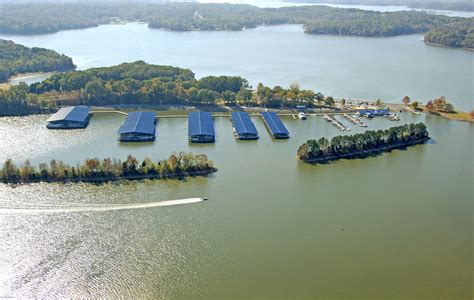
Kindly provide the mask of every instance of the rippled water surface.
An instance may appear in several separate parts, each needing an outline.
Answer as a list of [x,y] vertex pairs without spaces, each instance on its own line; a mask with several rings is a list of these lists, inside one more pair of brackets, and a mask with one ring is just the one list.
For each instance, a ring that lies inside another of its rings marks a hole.
[[[455,299],[470,299],[472,295],[472,273],[473,125],[430,116],[402,115],[402,122],[425,121],[433,138],[430,143],[361,160],[345,160],[325,165],[314,166],[296,162],[295,156],[298,145],[309,137],[332,136],[340,133],[320,117],[311,117],[306,121],[282,118],[292,135],[288,141],[275,141],[270,138],[260,118],[253,118],[261,137],[259,141],[239,142],[234,139],[230,122],[225,118],[215,118],[217,141],[214,145],[188,145],[186,119],[159,119],[155,143],[140,145],[118,144],[115,133],[125,117],[112,114],[100,114],[93,117],[86,130],[48,131],[44,126],[45,116],[0,119],[0,161],[10,157],[19,162],[29,158],[35,164],[55,158],[73,164],[88,157],[110,157],[123,158],[130,152],[139,158],[149,156],[158,160],[177,150],[203,152],[213,159],[219,171],[210,177],[100,185],[86,184],[37,184],[13,186],[0,185],[0,296],[76,297],[233,298],[302,298],[306,297],[347,298],[432,299],[436,297]],[[93,211],[26,214],[12,213],[11,208],[34,209],[125,205],[205,196],[210,201],[172,206],[111,211]],[[395,124],[383,119],[368,120],[369,129],[386,128]],[[361,132],[363,128],[351,127],[353,132]]]

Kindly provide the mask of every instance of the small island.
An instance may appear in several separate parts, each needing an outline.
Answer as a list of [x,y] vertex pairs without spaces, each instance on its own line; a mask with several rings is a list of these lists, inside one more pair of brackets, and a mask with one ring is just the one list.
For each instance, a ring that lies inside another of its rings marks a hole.
[[333,137],[331,141],[323,137],[318,140],[313,139],[306,142],[299,147],[297,154],[297,158],[305,162],[312,163],[321,163],[346,158],[365,157],[372,154],[389,151],[393,149],[406,147],[423,143],[429,140],[429,135],[426,127],[424,123],[415,124],[411,123],[400,126],[392,127],[386,130],[371,131],[367,131],[361,134],[349,135],[341,135]]
[[22,166],[17,167],[11,159],[6,159],[0,172],[0,182],[8,184],[47,182],[57,182],[61,183],[76,182],[81,182],[100,183],[127,180],[162,179],[176,179],[191,176],[203,176],[211,174],[217,171],[212,162],[205,154],[182,153],[182,152],[177,154],[173,154],[167,159],[155,162],[147,157],[141,162],[131,155],[124,161],[108,158],[101,160],[97,158],[91,159],[86,159],[84,163],[72,167],[59,160],[51,160],[49,164],[40,164],[38,168],[33,167],[29,160],[25,161]]

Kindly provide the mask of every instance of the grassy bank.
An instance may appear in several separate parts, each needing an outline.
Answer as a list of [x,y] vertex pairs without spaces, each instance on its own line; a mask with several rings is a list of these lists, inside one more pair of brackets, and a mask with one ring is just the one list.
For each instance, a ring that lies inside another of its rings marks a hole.
[[456,111],[451,113],[441,112],[437,112],[427,111],[425,108],[424,112],[425,112],[436,115],[441,116],[448,119],[453,120],[459,121],[472,122],[474,123],[474,119],[469,112],[458,112]]

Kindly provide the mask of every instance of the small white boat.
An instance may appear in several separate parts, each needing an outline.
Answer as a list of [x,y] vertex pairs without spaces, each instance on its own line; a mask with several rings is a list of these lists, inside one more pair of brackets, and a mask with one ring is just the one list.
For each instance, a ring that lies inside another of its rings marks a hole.
[[393,113],[389,115],[388,118],[390,121],[400,121],[400,117],[394,113]]
[[301,120],[306,120],[306,116],[304,112],[299,112],[298,114],[298,118]]

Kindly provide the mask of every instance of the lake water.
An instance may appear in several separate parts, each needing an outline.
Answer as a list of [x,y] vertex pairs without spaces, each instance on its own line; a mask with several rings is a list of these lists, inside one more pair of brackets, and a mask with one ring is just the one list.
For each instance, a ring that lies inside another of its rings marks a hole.
[[131,23],[126,25],[109,25],[81,30],[63,31],[55,34],[26,36],[0,36],[28,46],[38,46],[53,49],[72,57],[79,69],[111,65],[138,60],[144,60],[150,63],[178,66],[192,69],[198,77],[210,75],[238,75],[247,78],[253,86],[260,82],[270,85],[288,86],[295,82],[304,88],[310,88],[328,95],[347,98],[378,99],[388,102],[399,102],[406,94],[414,100],[425,102],[443,95],[460,110],[473,109],[474,53],[464,50],[443,48],[426,45],[422,42],[423,35],[413,35],[388,38],[370,38],[317,35],[306,35],[298,25],[266,26],[240,32],[177,32],[149,29],[146,24]]
[[[113,114],[96,114],[86,130],[50,131],[43,126],[48,115],[0,119],[0,162],[10,157],[19,162],[29,158],[35,165],[55,158],[74,164],[88,157],[107,157],[124,158],[130,153],[141,159],[148,156],[158,160],[177,150],[208,154],[220,171],[207,178],[99,185],[83,184],[36,184],[13,187],[0,185],[0,297],[45,297],[206,298],[280,298],[431,299],[435,298],[472,299],[472,276],[473,124],[451,121],[438,117],[403,113],[401,123],[424,121],[434,139],[430,143],[361,160],[345,160],[315,167],[295,160],[297,147],[308,138],[338,135],[339,131],[317,116],[304,121],[282,118],[292,135],[287,141],[272,141],[259,117],[253,118],[261,137],[259,141],[238,142],[234,139],[230,122],[225,118],[215,118],[217,141],[214,145],[188,145],[186,119],[159,119],[157,141],[149,144],[119,144],[115,133],[125,117]],[[445,94],[459,109],[472,109],[473,52],[427,46],[421,42],[422,34],[385,39],[305,35],[299,26],[274,26],[236,32],[172,32],[148,29],[146,25],[131,23],[33,36],[0,36],[26,45],[50,48],[71,56],[80,69],[138,60],[191,68],[198,76],[232,74],[248,78],[253,85],[260,81],[270,85],[288,85],[295,82],[333,96],[399,101],[405,94],[422,101]],[[209,197],[207,202],[176,206],[114,211],[93,211],[95,207],[162,201],[191,197]],[[83,212],[44,214],[11,214],[11,208],[35,209],[53,207],[92,210]],[[397,124],[384,119],[367,120],[370,129],[386,128]],[[352,133],[365,130],[351,125]]]
[[[282,118],[291,133],[290,140],[276,141],[271,139],[260,118],[252,117],[261,137],[258,141],[235,141],[228,118],[215,118],[217,141],[214,145],[188,145],[186,119],[159,119],[156,142],[148,144],[121,144],[116,141],[116,131],[124,119],[124,115],[96,114],[86,130],[50,131],[43,126],[48,116],[0,118],[0,161],[10,157],[18,161],[29,158],[35,164],[55,158],[73,164],[89,157],[106,157],[125,158],[130,152],[139,158],[151,157],[157,160],[179,150],[208,154],[220,171],[207,178],[99,185],[83,184],[35,184],[12,187],[0,184],[0,296],[72,297],[179,298],[284,298],[431,299],[435,298],[468,299],[472,298],[472,160],[474,132],[472,124],[452,121],[433,116],[416,116],[402,112],[402,122],[396,123],[383,119],[366,120],[370,129],[387,128],[400,123],[423,121],[427,124],[433,140],[429,143],[361,160],[343,160],[325,165],[310,165],[298,162],[295,158],[297,147],[308,138],[338,135],[338,131],[319,117],[311,117],[306,121]],[[210,198],[207,202],[177,206],[115,211],[94,211],[48,214],[12,214],[4,209],[61,207],[86,208],[120,204],[143,203],[203,196]],[[364,131],[359,127],[350,126],[353,133]]]

